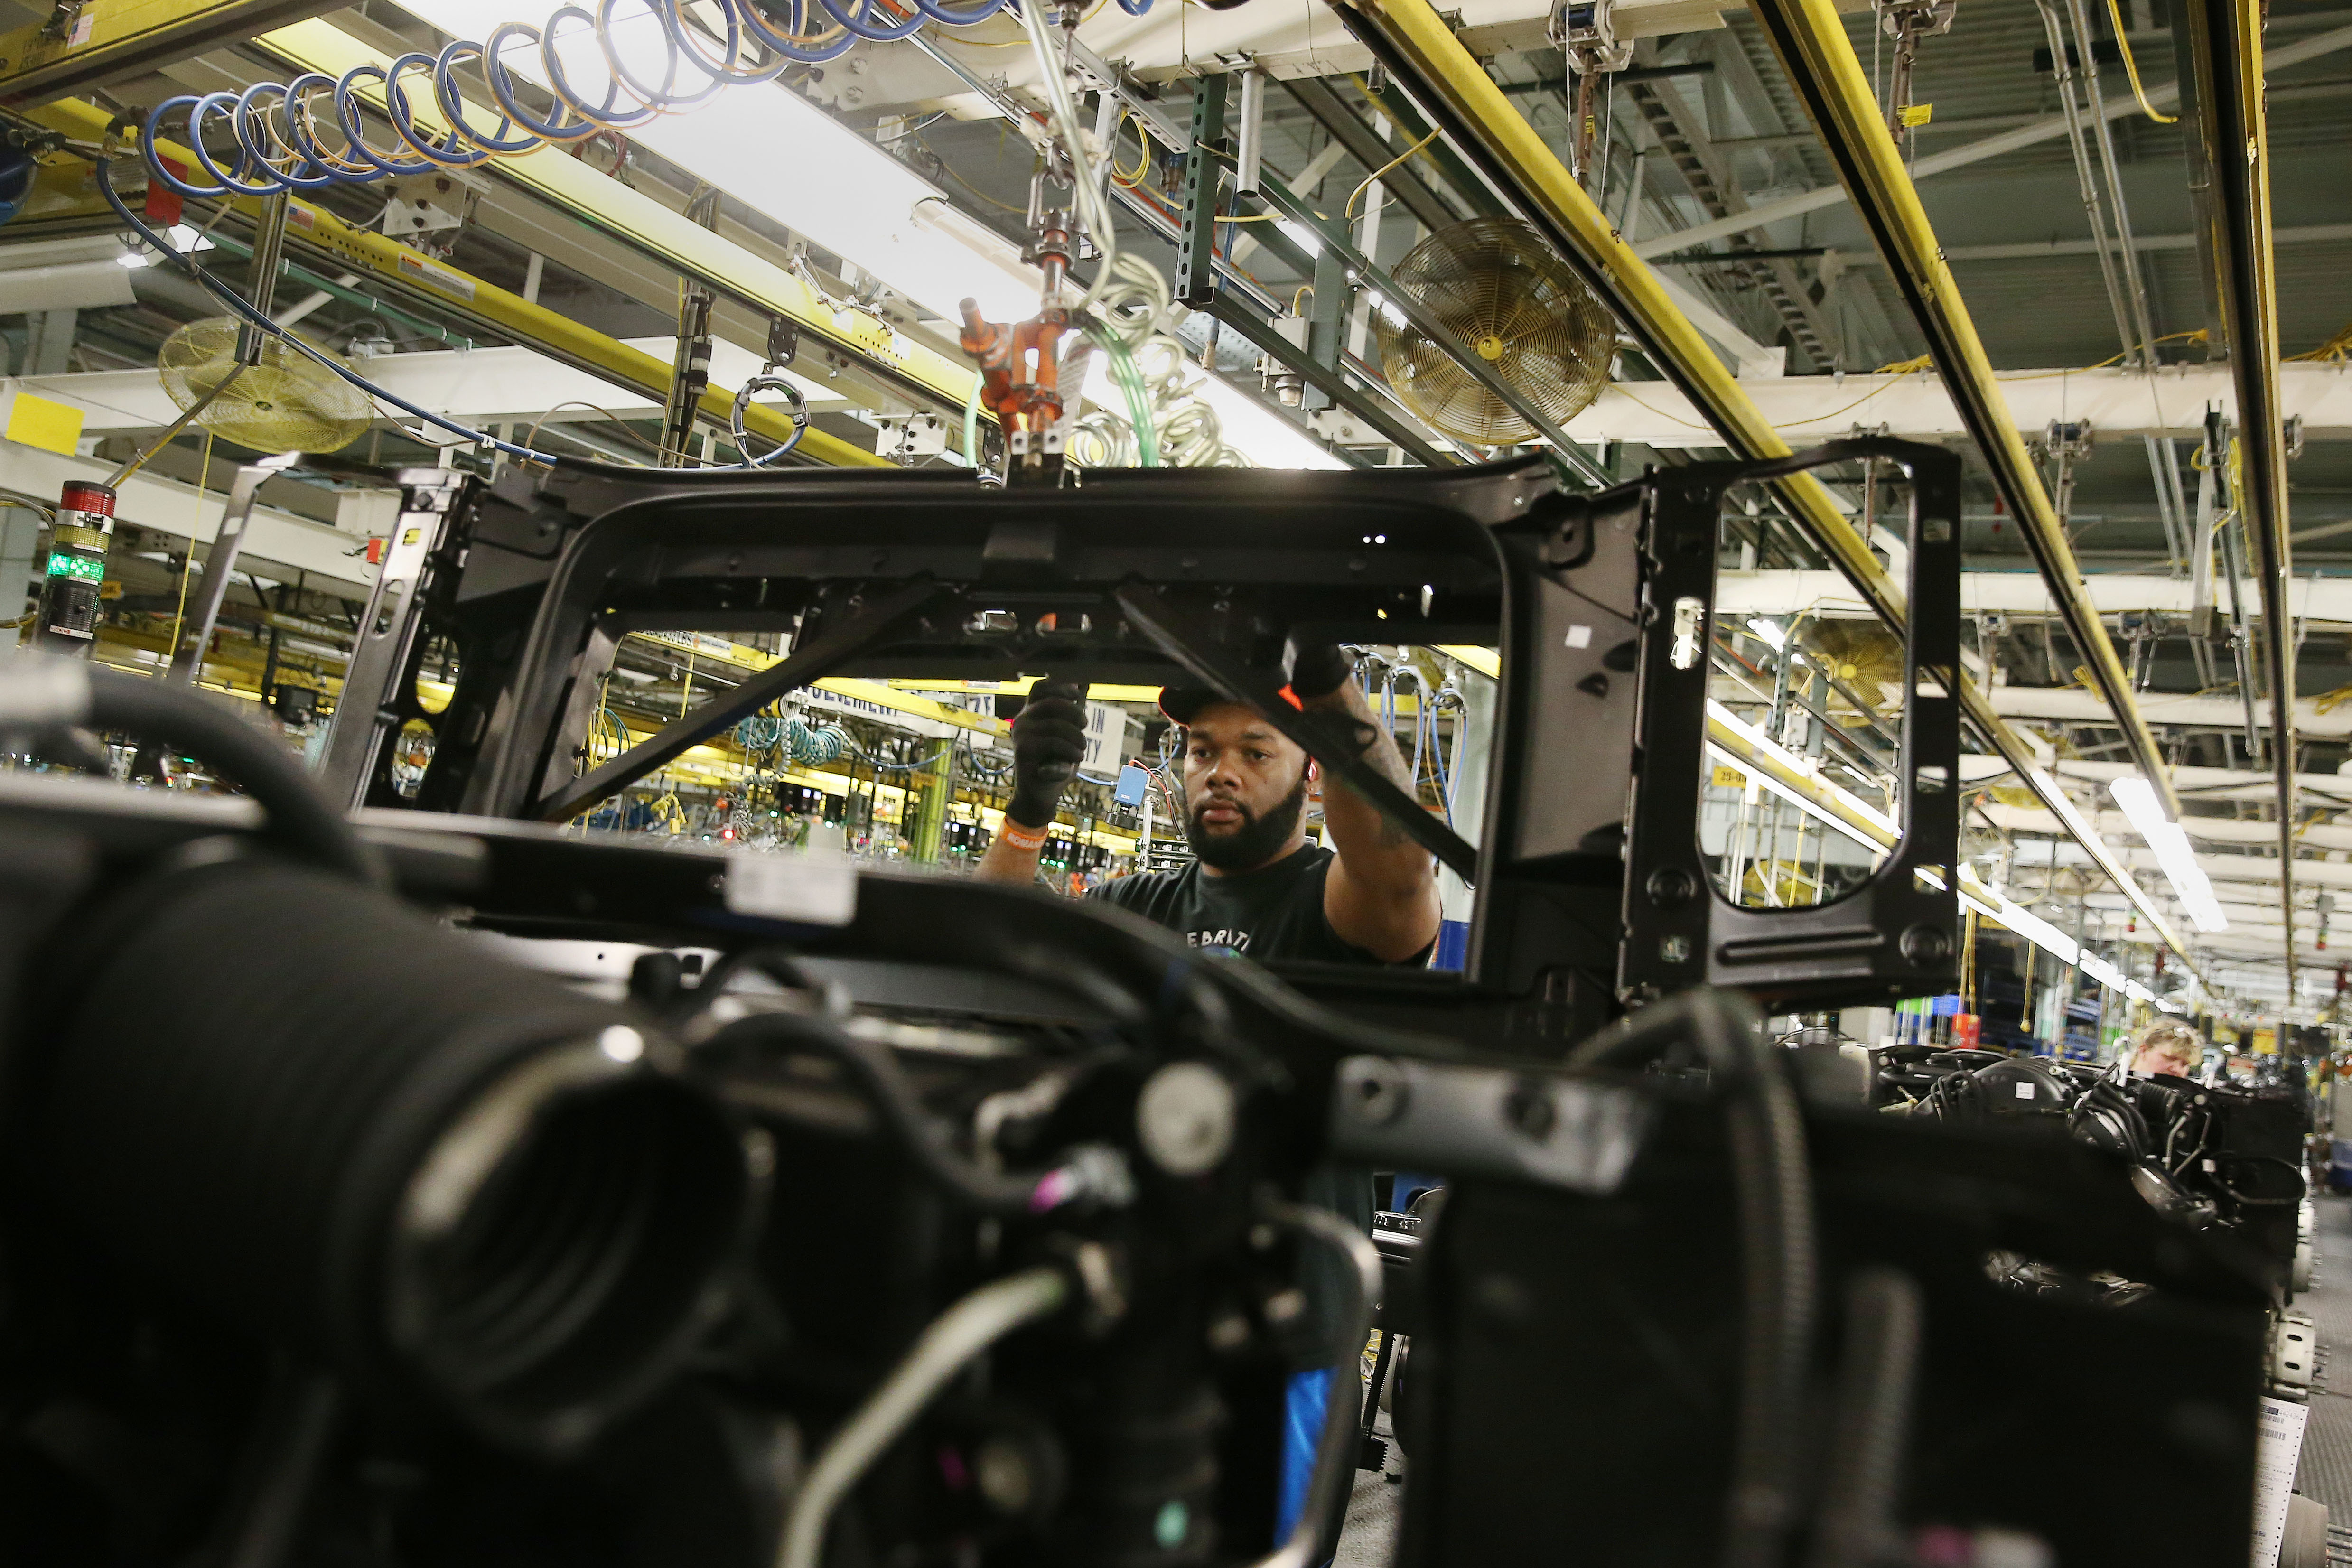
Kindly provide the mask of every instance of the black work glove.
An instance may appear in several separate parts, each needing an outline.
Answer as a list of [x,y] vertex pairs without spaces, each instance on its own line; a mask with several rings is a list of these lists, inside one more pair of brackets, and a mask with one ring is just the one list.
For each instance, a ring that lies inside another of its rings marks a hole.
[[1290,691],[1303,702],[1329,695],[1353,676],[1356,663],[1352,656],[1332,643],[1303,640],[1294,636],[1286,644],[1285,658]]
[[1024,827],[1042,828],[1053,823],[1061,795],[1086,754],[1084,702],[1087,687],[1081,683],[1058,679],[1049,675],[1034,683],[1026,704],[1011,724],[1014,751],[1014,784],[1004,815]]

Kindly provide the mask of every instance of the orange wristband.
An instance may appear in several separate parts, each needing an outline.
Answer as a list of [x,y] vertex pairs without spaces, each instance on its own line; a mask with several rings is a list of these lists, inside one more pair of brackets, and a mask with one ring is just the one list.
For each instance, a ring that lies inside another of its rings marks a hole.
[[1025,851],[1042,849],[1048,837],[1048,830],[1043,827],[1032,828],[1019,824],[1008,817],[1002,819],[1000,835],[1005,843],[1015,848]]

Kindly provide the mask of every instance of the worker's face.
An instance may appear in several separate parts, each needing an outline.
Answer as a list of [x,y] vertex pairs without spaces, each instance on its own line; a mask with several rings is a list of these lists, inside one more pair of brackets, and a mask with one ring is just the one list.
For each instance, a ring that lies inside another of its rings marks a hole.
[[1193,852],[1204,864],[1221,870],[1246,870],[1269,862],[1288,847],[1298,829],[1310,781],[1310,764],[1303,751],[1255,713],[1240,706],[1219,704],[1203,709],[1186,728],[1184,774],[1188,815],[1185,831]]
[[2187,1077],[2193,1071],[2198,1060],[2175,1045],[2160,1044],[2143,1048],[2139,1051],[2134,1064],[2135,1069],[2147,1073]]

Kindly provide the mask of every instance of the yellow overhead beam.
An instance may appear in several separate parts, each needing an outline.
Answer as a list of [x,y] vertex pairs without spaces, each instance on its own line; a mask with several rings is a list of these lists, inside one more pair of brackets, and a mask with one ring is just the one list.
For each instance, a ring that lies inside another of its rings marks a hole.
[[2180,815],[2166,761],[2136,702],[2130,678],[2091,598],[2065,532],[1993,374],[1993,369],[1832,0],[1751,0],[1752,9],[1777,52],[1792,89],[1804,104],[1853,201],[1922,330],[1948,395],[2015,515],[2069,632],[2135,759],[2170,817]]
[[[545,147],[525,155],[491,160],[482,169],[712,289],[795,325],[836,353],[948,407],[961,409],[973,385],[973,367],[898,333],[888,323],[864,310],[836,308],[806,280],[557,148]],[[389,59],[326,21],[307,20],[257,37],[256,46],[296,70],[316,70],[338,79],[360,65],[385,66]],[[428,94],[411,90],[420,102],[415,119],[425,129],[446,129]],[[468,121],[483,127],[500,123],[498,110],[464,100]],[[356,87],[357,98],[380,113],[384,99],[379,79]]]
[[[288,235],[294,244],[325,253],[348,270],[373,276],[492,332],[520,341],[567,364],[663,401],[672,384],[671,364],[381,235],[368,232],[305,200],[289,198]],[[101,141],[113,117],[94,104],[73,99],[32,110],[26,118],[81,141]],[[797,451],[811,459],[835,467],[889,467],[887,458],[812,426],[804,432]],[[792,420],[773,407],[754,403],[746,412],[745,430],[778,443],[791,437]],[[726,429],[734,400],[734,390],[713,385],[706,389],[698,409],[706,420]],[[194,161],[185,147],[159,139],[160,151],[184,161]],[[259,200],[241,197],[235,205],[250,216],[258,215]]]
[[[1427,0],[1361,0],[1349,23],[1475,164],[1520,200],[1524,211],[1564,249],[1583,261],[1595,286],[1735,453],[1747,459],[1770,459],[1792,452],[1659,283]],[[1905,596],[1819,482],[1802,472],[1774,482],[1791,512],[1887,626],[1900,632],[1908,618]],[[2032,752],[1963,671],[1960,694],[1963,710],[2037,793],[2043,793]],[[2084,849],[2186,963],[2189,951],[2163,913],[2095,833],[2082,840]]]
[[[165,62],[188,58],[221,43],[250,37],[254,33],[328,6],[316,0],[84,0],[83,4],[0,36],[0,101],[16,108],[132,76]],[[48,5],[34,5],[36,14],[50,13]]]

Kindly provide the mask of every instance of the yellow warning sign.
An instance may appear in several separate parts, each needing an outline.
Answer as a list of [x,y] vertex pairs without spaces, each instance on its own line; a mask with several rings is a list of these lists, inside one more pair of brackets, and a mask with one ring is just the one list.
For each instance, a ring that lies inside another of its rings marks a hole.
[[74,456],[85,416],[81,408],[37,396],[21,390],[16,394],[4,431],[6,440],[66,456]]

